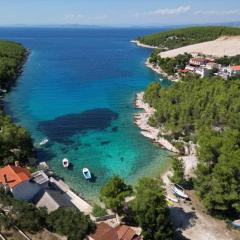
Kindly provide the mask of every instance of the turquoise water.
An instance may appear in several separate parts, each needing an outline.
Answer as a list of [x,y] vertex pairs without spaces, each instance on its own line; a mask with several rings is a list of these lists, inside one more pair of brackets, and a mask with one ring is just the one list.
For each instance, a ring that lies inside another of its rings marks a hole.
[[[133,122],[133,115],[137,111],[134,106],[134,97],[137,92],[142,90],[152,81],[159,81],[159,76],[145,67],[144,62],[152,50],[140,48],[131,43],[130,40],[141,35],[159,30],[160,29],[62,29],[6,28],[0,30],[0,38],[11,39],[23,43],[26,47],[31,49],[31,53],[25,66],[23,74],[12,91],[7,97],[5,107],[8,112],[14,117],[15,121],[28,129],[37,143],[44,137],[50,138],[50,144],[38,150],[38,156],[40,160],[48,161],[49,165],[68,183],[87,198],[91,200],[95,199],[100,188],[112,175],[119,175],[130,183],[134,183],[141,176],[156,176],[167,166],[169,153],[155,145],[141,135],[139,130]],[[81,173],[82,167],[88,167],[95,176],[95,182],[86,182]],[[62,169],[62,160],[66,156],[73,165],[73,170]],[[168,80],[162,80],[162,85],[166,86],[170,84]]]

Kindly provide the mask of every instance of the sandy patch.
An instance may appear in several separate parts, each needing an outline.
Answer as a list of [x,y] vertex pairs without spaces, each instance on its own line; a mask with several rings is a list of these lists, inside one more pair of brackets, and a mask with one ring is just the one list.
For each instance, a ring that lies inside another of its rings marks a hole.
[[221,37],[213,41],[210,41],[192,45],[187,46],[167,51],[160,53],[160,56],[164,58],[169,57],[175,57],[180,54],[188,53],[192,54],[193,53],[198,53],[206,55],[210,55],[218,57],[221,57],[225,55],[228,56],[234,56],[238,54],[240,54],[240,36],[230,36],[232,37],[224,36],[226,37]]

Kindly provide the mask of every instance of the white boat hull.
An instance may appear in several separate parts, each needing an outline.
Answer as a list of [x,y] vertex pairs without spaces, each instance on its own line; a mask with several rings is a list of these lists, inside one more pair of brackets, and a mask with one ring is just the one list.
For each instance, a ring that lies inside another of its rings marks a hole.
[[66,159],[63,159],[62,163],[64,168],[68,168],[69,166],[69,160],[65,158]]
[[181,190],[174,186],[171,186],[171,189],[173,193],[179,197],[187,199],[190,197],[188,195],[184,193],[185,192]]
[[90,180],[92,178],[91,173],[88,168],[83,168],[82,172],[84,177],[86,178],[84,179]]
[[240,230],[240,220],[236,220],[232,222],[232,224],[235,228],[239,228]]

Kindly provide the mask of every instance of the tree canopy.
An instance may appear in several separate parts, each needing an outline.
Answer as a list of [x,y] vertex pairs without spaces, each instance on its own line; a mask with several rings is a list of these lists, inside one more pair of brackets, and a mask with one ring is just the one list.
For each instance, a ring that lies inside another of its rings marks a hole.
[[30,163],[29,162],[33,156],[33,146],[31,137],[27,130],[13,123],[10,118],[0,111],[0,166],[2,165],[13,164],[17,159],[22,164]]
[[13,224],[17,225],[20,228],[25,231],[28,231],[33,233],[37,232],[41,230],[45,227],[45,220],[47,213],[46,209],[41,208],[39,209],[34,205],[25,201],[16,200],[12,195],[10,192],[6,191],[2,188],[0,186],[0,205],[5,206],[11,207],[10,211],[7,215],[7,219],[9,223],[9,226]]
[[187,53],[183,54],[180,54],[173,58],[161,58],[161,56],[159,54],[159,50],[154,50],[150,56],[149,61],[151,63],[159,66],[163,71],[169,75],[173,75],[176,73],[177,69],[184,69],[188,63],[192,55]]
[[123,210],[125,199],[128,196],[132,193],[132,188],[131,186],[126,184],[121,178],[117,176],[114,176],[101,188],[100,193],[100,200],[104,203],[106,207],[111,209],[115,212],[120,214],[124,211]]
[[235,65],[240,65],[240,55],[237,55],[233,56],[226,56],[216,59],[216,62],[224,66]]
[[185,179],[184,178],[184,165],[182,160],[175,157],[174,156],[172,163],[173,176],[171,177],[171,181],[174,183],[179,184],[183,184]]
[[143,178],[139,180],[139,181],[136,187],[136,197],[134,201],[132,206],[138,223],[143,231],[143,235],[144,239],[153,240],[169,240],[173,239],[173,230],[169,220],[169,209],[168,209],[164,194],[164,189],[162,181],[158,179],[148,178]]
[[64,208],[60,208],[55,211],[49,214],[47,218],[47,224],[49,229],[59,234],[63,235],[68,236],[68,240],[83,240],[87,237],[86,236],[95,231],[95,224],[90,220],[89,216],[86,216],[78,210],[77,209],[69,208],[70,209]]
[[166,137],[174,143],[182,140],[187,142],[191,140],[197,143],[199,163],[196,171],[195,188],[202,201],[207,209],[214,214],[224,216],[232,216],[240,214],[240,190],[239,186],[240,180],[240,127],[239,123],[240,115],[240,83],[239,79],[225,81],[219,77],[198,79],[193,76],[188,76],[186,79],[167,88],[161,88],[158,83],[151,84],[146,90],[144,96],[145,101],[149,102],[156,110],[155,114],[149,123],[160,128],[165,129]]
[[3,89],[9,89],[12,85],[18,75],[20,71],[25,58],[26,58],[26,49],[20,44],[14,42],[6,41],[0,41],[0,88]]
[[[0,166],[8,164],[12,164],[16,160],[20,161],[21,164],[34,163],[33,158],[33,147],[32,140],[27,130],[15,124],[11,121],[10,117],[6,116],[0,108]],[[23,64],[26,57],[26,49],[21,45],[17,43],[5,41],[0,41],[0,95],[2,94],[1,91],[5,89],[10,89],[20,72]]]

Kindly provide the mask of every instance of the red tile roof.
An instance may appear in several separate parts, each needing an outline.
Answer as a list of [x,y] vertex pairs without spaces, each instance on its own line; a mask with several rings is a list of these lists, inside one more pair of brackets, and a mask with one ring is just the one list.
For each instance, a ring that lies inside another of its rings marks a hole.
[[29,180],[30,176],[31,178],[31,173],[25,168],[13,166],[8,165],[8,166],[1,168],[0,169],[0,184],[6,184],[11,188],[13,188],[19,184],[25,181]]
[[209,61],[204,58],[199,58],[201,57],[197,58],[198,57],[190,59],[192,61],[202,62]]
[[98,223],[96,231],[94,234],[90,235],[91,238],[95,240],[133,240],[137,235],[131,227],[124,225],[119,226],[115,228],[111,227],[107,224],[103,222],[99,224]]
[[124,225],[123,225],[121,226],[120,226],[117,228],[116,229],[118,235],[118,239],[121,240],[132,240],[136,235],[136,234],[132,228],[128,226]]
[[240,65],[236,66],[232,66],[231,69],[235,71],[240,71]]

